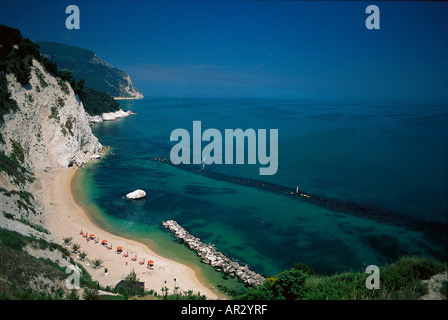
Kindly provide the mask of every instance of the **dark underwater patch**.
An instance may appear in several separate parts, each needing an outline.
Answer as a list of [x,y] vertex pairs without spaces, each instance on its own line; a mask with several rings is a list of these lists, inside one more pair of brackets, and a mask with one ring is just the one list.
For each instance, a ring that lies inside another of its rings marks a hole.
[[409,249],[404,247],[404,245],[399,242],[395,237],[385,234],[377,234],[371,233],[360,237],[360,241],[362,241],[368,246],[375,250],[380,256],[384,256],[389,258],[390,260],[394,260],[401,256],[411,253]]
[[220,194],[229,194],[236,193],[235,189],[229,188],[222,188],[205,186],[195,185],[189,185],[184,188],[184,192],[188,194],[194,195],[198,195],[203,196],[201,195]]

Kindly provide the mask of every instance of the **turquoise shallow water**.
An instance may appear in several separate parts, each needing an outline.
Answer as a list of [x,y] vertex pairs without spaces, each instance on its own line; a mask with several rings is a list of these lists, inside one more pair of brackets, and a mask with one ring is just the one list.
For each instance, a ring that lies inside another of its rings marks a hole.
[[[311,100],[197,99],[146,99],[120,102],[124,109],[130,109],[138,114],[117,121],[94,125],[93,130],[103,145],[112,146],[112,153],[104,160],[83,169],[83,184],[90,201],[101,210],[101,225],[116,232],[151,239],[167,257],[183,251],[176,245],[166,245],[174,240],[161,225],[162,220],[174,219],[203,241],[215,244],[219,250],[265,275],[277,273],[297,262],[305,262],[322,273],[361,269],[368,265],[388,262],[404,254],[419,254],[445,260],[447,242],[446,235],[439,236],[422,229],[413,230],[411,221],[407,227],[372,220],[289,198],[278,194],[214,179],[153,160],[157,157],[169,157],[169,152],[174,143],[169,141],[170,132],[178,127],[192,131],[192,120],[202,120],[202,128],[231,129],[279,129],[279,170],[274,176],[258,176],[259,165],[209,165],[204,169],[239,177],[266,181],[295,190],[296,186],[310,193],[399,213],[407,217],[447,224],[447,177],[448,114],[442,107],[433,106],[374,105],[341,101]],[[125,194],[139,187],[149,193],[145,200],[131,201],[125,198]]]

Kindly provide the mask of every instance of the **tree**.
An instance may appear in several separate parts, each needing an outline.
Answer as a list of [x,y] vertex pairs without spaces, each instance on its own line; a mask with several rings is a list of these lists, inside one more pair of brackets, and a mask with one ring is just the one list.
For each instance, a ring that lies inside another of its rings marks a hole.
[[18,50],[17,52],[20,57],[33,56],[36,60],[40,61],[40,53],[38,49],[40,47],[28,38],[26,38],[21,40],[18,46]]
[[75,254],[78,253],[79,250],[81,246],[81,245],[76,243],[72,245],[72,249]]
[[41,59],[44,67],[48,72],[53,74],[56,75],[58,74],[58,67],[56,63],[52,61],[45,57],[42,57]]
[[137,284],[139,280],[136,273],[135,274],[134,268],[125,278],[126,287],[132,289]]
[[71,84],[73,89],[75,93],[79,95],[84,90],[84,86],[85,80],[83,79],[79,79],[81,80],[77,81],[73,79],[70,83]]
[[62,70],[58,72],[58,76],[64,81],[66,81],[70,82],[73,78],[72,72],[68,70]]
[[17,29],[5,26],[6,25],[0,25],[0,32],[1,36],[0,39],[0,43],[1,47],[5,49],[5,52],[9,53],[12,49],[14,44],[19,44],[23,38],[21,32]]
[[293,267],[294,269],[304,271],[302,272],[308,275],[311,276],[315,274],[315,270],[311,267],[307,265],[306,264],[301,262],[302,263],[295,263]]
[[87,255],[88,254],[84,251],[85,252],[81,252],[79,255],[79,256],[81,260],[81,261],[85,261],[85,259]]
[[[81,91],[77,92],[78,95],[83,104],[85,111],[90,115],[99,115],[103,113],[108,112],[119,111],[120,107],[119,103],[115,100],[108,94],[85,87]],[[81,85],[77,84],[78,88]]]
[[15,73],[18,82],[23,85],[27,85],[28,84],[30,79],[31,79],[31,67],[29,61],[23,60],[17,63],[19,64],[15,64],[14,71],[14,75]]
[[63,243],[66,245],[70,245],[70,244],[73,239],[72,237],[64,237],[63,239]]
[[99,269],[104,261],[103,260],[98,258],[98,259],[93,260],[92,262],[95,268],[98,269]]
[[282,297],[287,300],[295,300],[303,298],[305,293],[304,286],[305,280],[307,279],[308,275],[303,272],[303,271],[295,269],[291,269],[280,273],[276,281],[273,289],[276,296]]

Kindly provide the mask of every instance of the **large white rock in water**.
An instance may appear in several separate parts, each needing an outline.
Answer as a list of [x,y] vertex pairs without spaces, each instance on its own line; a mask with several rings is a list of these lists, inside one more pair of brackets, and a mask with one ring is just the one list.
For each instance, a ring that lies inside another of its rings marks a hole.
[[146,192],[143,190],[138,189],[132,192],[127,194],[126,197],[129,199],[138,199],[142,198],[146,196]]

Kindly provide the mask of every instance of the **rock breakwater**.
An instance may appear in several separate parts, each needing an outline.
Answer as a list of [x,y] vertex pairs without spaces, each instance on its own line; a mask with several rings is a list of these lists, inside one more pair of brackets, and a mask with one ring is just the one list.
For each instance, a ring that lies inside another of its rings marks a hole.
[[181,226],[174,220],[163,221],[161,225],[170,230],[177,239],[185,243],[189,248],[197,253],[201,257],[203,262],[212,266],[232,277],[237,277],[245,283],[252,286],[256,286],[260,285],[264,282],[265,278],[259,274],[249,269],[247,265],[242,266],[237,262],[229,258],[222,253],[216,250],[213,245],[203,243],[200,239],[190,234],[186,229]]

